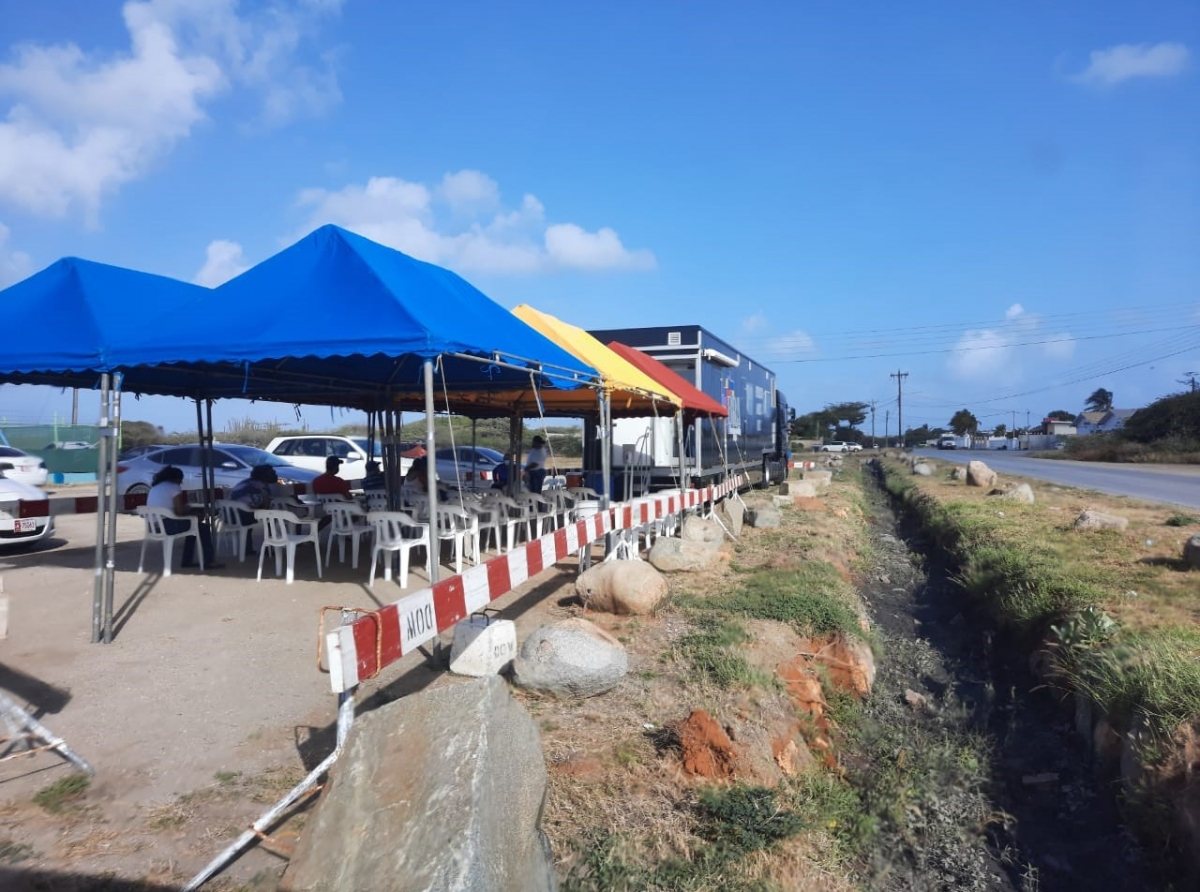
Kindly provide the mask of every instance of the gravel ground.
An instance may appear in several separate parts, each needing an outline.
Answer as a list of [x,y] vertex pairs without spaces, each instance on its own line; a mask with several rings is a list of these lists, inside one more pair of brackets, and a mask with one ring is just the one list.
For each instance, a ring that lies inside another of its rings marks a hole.
[[[1037,682],[1026,672],[1024,655],[1006,647],[948,579],[935,554],[926,554],[918,531],[905,529],[894,517],[884,492],[867,486],[873,521],[871,567],[859,587],[883,646],[875,690],[866,707],[871,739],[931,750],[969,739],[991,757],[982,761],[977,783],[963,784],[961,774],[931,775],[900,821],[885,828],[874,863],[866,869],[865,887],[888,892],[915,889],[1042,892],[1103,889],[1112,892],[1169,889],[1121,823],[1110,779],[1095,775],[1073,735],[1071,714],[1052,692],[1035,690]],[[924,699],[925,706],[912,706],[913,692]]]

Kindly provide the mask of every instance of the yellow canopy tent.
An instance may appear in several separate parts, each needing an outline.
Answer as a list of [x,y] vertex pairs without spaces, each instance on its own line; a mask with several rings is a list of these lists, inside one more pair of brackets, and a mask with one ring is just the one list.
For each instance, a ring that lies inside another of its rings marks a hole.
[[[517,317],[565,350],[595,368],[602,375],[599,384],[602,395],[608,398],[612,416],[628,416],[675,415],[683,405],[682,399],[582,329],[526,305],[520,305],[512,311]],[[453,394],[453,411],[467,415],[544,415],[562,417],[593,417],[600,411],[600,401],[595,390],[586,387],[574,390],[536,389],[532,386],[521,390],[506,389],[493,391],[486,388]]]

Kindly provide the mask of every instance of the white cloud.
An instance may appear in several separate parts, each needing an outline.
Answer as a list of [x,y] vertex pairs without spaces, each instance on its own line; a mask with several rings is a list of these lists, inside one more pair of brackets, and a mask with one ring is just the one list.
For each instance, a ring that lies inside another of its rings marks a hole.
[[90,225],[96,225],[101,201],[127,183],[146,175],[172,148],[206,118],[204,104],[233,86],[245,86],[262,94],[264,121],[277,123],[304,110],[319,112],[339,97],[332,74],[296,62],[300,41],[319,9],[309,1],[297,7],[280,5],[252,20],[236,16],[236,0],[130,0],[122,9],[131,44],[126,52],[87,52],[74,44],[47,45],[23,44],[14,48],[9,62],[0,66],[0,96],[12,97],[0,125],[0,200],[44,216],[60,217],[79,210]]
[[4,288],[29,276],[33,271],[31,258],[28,254],[9,247],[10,230],[0,222],[0,288]]
[[207,287],[215,287],[239,275],[251,266],[245,259],[242,246],[238,243],[225,240],[213,240],[206,249],[206,262],[193,278],[194,283]]
[[1187,47],[1180,43],[1162,42],[1154,45],[1142,44],[1123,44],[1090,52],[1088,67],[1073,78],[1076,82],[1108,87],[1136,77],[1169,77],[1179,74],[1187,67],[1190,53]]
[[1073,336],[1068,332],[1053,333],[1047,332],[1039,315],[1026,312],[1021,303],[1015,303],[1005,311],[1005,325],[992,329],[975,329],[964,331],[946,360],[951,375],[961,380],[1019,380],[1038,371],[1042,363],[1066,360],[1074,355],[1075,343]]
[[497,183],[479,171],[467,170],[446,174],[435,188],[393,177],[373,177],[364,185],[350,185],[336,191],[314,188],[301,191],[296,202],[311,209],[309,228],[331,222],[421,259],[463,271],[503,274],[529,274],[562,269],[593,271],[653,269],[656,261],[651,251],[626,249],[616,231],[606,226],[592,233],[573,223],[546,224],[544,205],[533,195],[525,194],[518,208],[504,208]]
[[777,336],[769,341],[767,347],[768,355],[791,359],[799,355],[807,355],[815,353],[816,347],[814,339],[805,331],[797,329],[789,333]]
[[744,334],[752,334],[765,329],[768,325],[768,320],[765,314],[759,311],[743,319],[741,325],[741,329]]

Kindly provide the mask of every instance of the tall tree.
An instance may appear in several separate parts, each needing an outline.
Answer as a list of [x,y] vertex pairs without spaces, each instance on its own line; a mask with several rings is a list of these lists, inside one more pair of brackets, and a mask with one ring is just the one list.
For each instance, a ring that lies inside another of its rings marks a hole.
[[993,431],[993,437],[1005,437],[1007,433],[1007,426],[1002,423],[996,425]]
[[1102,412],[1110,410],[1113,406],[1113,395],[1112,391],[1102,388],[1098,388],[1089,396],[1085,402],[1085,409],[1092,411],[1098,411]]
[[978,428],[979,423],[976,417],[968,410],[964,408],[958,411],[950,420],[949,425],[952,431],[957,435],[961,436],[970,433],[974,433]]
[[863,423],[866,418],[870,403],[860,402],[845,402],[847,403],[830,404],[825,407],[824,413],[839,422],[844,422],[849,428],[854,428]]

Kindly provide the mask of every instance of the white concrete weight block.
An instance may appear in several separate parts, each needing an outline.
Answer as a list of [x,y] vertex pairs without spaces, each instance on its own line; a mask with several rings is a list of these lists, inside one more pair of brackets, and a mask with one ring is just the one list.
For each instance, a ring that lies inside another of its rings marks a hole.
[[474,677],[481,677],[498,674],[517,655],[515,624],[511,620],[491,618],[483,615],[475,615],[456,624],[451,651],[450,670],[456,674]]

